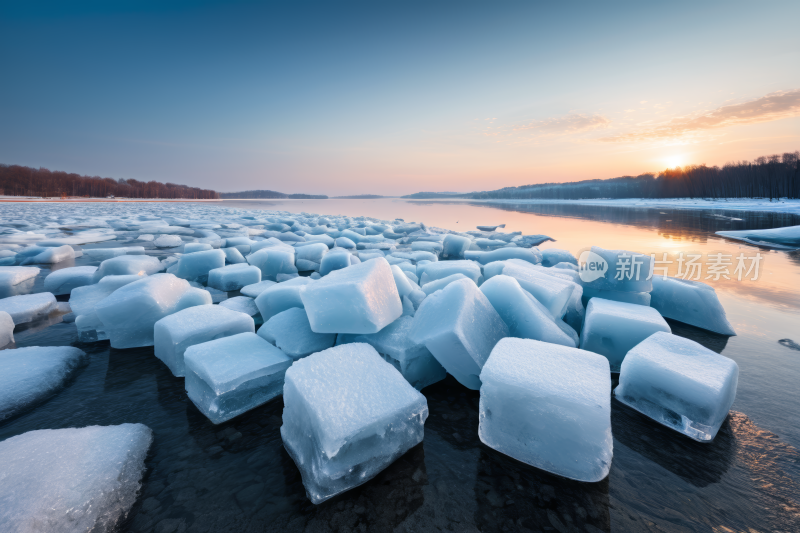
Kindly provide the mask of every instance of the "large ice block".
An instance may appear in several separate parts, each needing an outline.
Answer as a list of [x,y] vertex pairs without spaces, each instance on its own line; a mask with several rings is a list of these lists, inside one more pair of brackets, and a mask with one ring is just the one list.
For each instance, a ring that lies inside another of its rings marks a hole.
[[617,399],[662,424],[701,442],[711,442],[727,416],[735,398],[738,380],[738,365],[732,360],[716,353],[689,339],[662,332],[657,332],[638,344],[629,351],[622,364],[619,385],[614,392]]
[[182,279],[204,283],[208,280],[209,271],[225,266],[225,253],[219,249],[183,254],[179,259],[178,263],[169,268],[168,272]]
[[261,269],[262,273],[262,279],[276,281],[279,274],[297,274],[298,270],[295,265],[295,252],[293,248],[286,246],[273,246],[267,248],[261,249],[247,257],[248,263]]
[[115,257],[103,261],[95,272],[94,277],[95,283],[104,277],[110,275],[151,275],[162,270],[162,263],[155,257],[144,255],[124,255]]
[[243,313],[231,310],[219,305],[199,305],[182,310],[158,320],[154,325],[154,348],[155,356],[165,363],[173,374],[178,377],[185,376],[184,354],[188,347],[220,338],[246,332],[255,333],[254,319]]
[[73,288],[94,284],[94,274],[97,269],[95,266],[82,266],[65,268],[52,272],[45,278],[44,285],[44,290],[56,295],[70,294]]
[[[622,250],[608,250],[592,245],[590,252],[586,252],[579,257],[579,266],[582,271],[583,284],[585,288],[634,292],[651,292],[652,284],[649,278],[652,265],[652,258],[648,255]],[[600,276],[595,278],[592,272],[596,272]]]
[[55,310],[57,302],[53,294],[48,292],[13,296],[0,299],[0,311],[4,311],[10,315],[15,325],[26,323],[48,316],[51,311]]
[[115,531],[135,502],[140,488],[146,455],[152,441],[152,431],[142,424],[123,424],[116,426],[93,426],[81,428],[49,429],[31,431],[0,441],[0,464],[2,468],[2,482],[0,486],[0,531],[70,533],[79,531],[104,532]]
[[221,301],[219,305],[228,309],[246,314],[253,318],[255,325],[257,326],[263,323],[263,319],[253,298],[242,296],[237,296]]
[[451,283],[443,289],[435,292],[424,299],[415,315],[409,336],[413,342],[425,345],[444,368],[466,387],[476,390],[480,388],[480,371],[494,346],[500,339],[509,335],[508,327],[489,301],[471,279],[463,279]]
[[307,271],[320,270],[320,265],[324,257],[328,252],[328,246],[323,243],[314,243],[296,247],[295,258],[295,265],[299,271]]
[[[128,348],[154,345],[154,324],[164,317],[195,305],[211,304],[211,296],[207,291],[191,287],[188,282],[170,274],[156,274],[123,286],[95,305],[95,311],[100,320],[113,348]],[[199,252],[191,256],[207,252]]]
[[0,413],[0,421],[11,417],[45,400],[62,388],[65,382],[73,376],[76,370],[88,362],[85,352],[71,346],[57,346],[53,347],[29,347],[0,351]]
[[651,293],[650,306],[657,310],[662,316],[724,335],[735,336],[736,332],[730,323],[713,287],[701,282],[661,276],[653,276],[653,289]]
[[0,311],[0,348],[1,348],[15,341],[13,334],[15,326],[13,319],[10,314],[4,311]]
[[261,282],[261,270],[256,267],[243,263],[241,264],[234,264],[210,270],[208,274],[208,285],[222,291],[234,291],[239,290],[245,286]]
[[268,321],[271,317],[281,312],[294,307],[304,307],[301,295],[309,285],[316,282],[308,277],[298,277],[293,279],[278,283],[264,290],[259,296],[255,298],[255,303],[259,310],[264,321]]
[[303,308],[292,307],[271,317],[258,331],[258,335],[279,348],[290,357],[295,360],[305,357],[313,353],[329,348],[334,345],[336,334],[316,333],[312,331],[306,312]]
[[545,267],[553,267],[558,264],[564,262],[578,266],[578,262],[572,253],[566,250],[554,248],[547,248],[541,250],[542,259],[541,264]]
[[265,280],[254,284],[248,285],[240,289],[241,294],[248,297],[255,298],[258,296],[268,288],[276,284],[276,281]]
[[537,340],[576,348],[576,343],[572,336],[566,333],[556,324],[554,316],[537,300],[521,287],[516,279],[505,275],[499,275],[493,277],[482,284],[480,290],[488,299],[508,327],[510,336]]
[[215,424],[221,423],[259,406],[281,394],[283,390],[284,374],[292,363],[291,358],[254,333],[241,333],[188,347],[185,353],[186,376],[185,385],[189,397],[199,410]]
[[418,390],[442,380],[446,377],[446,371],[431,353],[424,344],[417,343],[411,340],[409,335],[413,322],[413,316],[402,316],[377,333],[356,336],[352,342],[363,342],[372,345],[384,359],[395,367],[412,386]]
[[408,450],[422,441],[428,412],[426,399],[368,344],[354,343],[328,349],[295,362],[286,373],[284,392],[284,408],[281,434],[285,447],[300,471],[309,500],[317,504],[368,481]]
[[40,270],[38,267],[18,266],[0,266],[0,287],[4,288],[8,288],[34,278],[39,274]]
[[639,292],[608,290],[600,290],[590,287],[583,288],[582,302],[585,307],[592,298],[597,298],[645,306],[650,306],[651,302],[651,293],[647,292]]
[[335,271],[307,286],[300,295],[308,316],[312,330],[318,333],[375,333],[402,315],[403,308],[390,265],[383,257]]
[[127,284],[143,279],[145,276],[131,275],[119,276],[111,275],[103,277],[98,283],[75,288],[71,293],[69,302],[72,313],[76,318],[75,323],[78,331],[79,341],[84,342],[92,342],[108,339],[101,322],[94,309],[95,305],[111,294],[117,289]]
[[588,482],[600,481],[608,475],[613,455],[610,409],[611,382],[608,361],[601,356],[587,351],[527,339],[505,338],[496,345],[481,372],[479,419],[479,437],[484,444],[519,461],[567,478]]
[[465,252],[469,249],[472,242],[470,238],[457,235],[449,234],[444,237],[443,244],[442,257],[447,258],[463,258]]
[[182,239],[177,235],[162,235],[154,239],[153,243],[156,248],[172,248],[177,247],[183,244]]
[[341,248],[334,248],[322,258],[319,270],[319,273],[324,276],[335,270],[339,270],[360,262],[360,261],[356,256]]
[[542,262],[542,255],[535,247],[530,249],[515,247],[502,248],[487,252],[481,251],[468,251],[464,253],[465,259],[474,260],[483,265],[496,261],[502,261],[510,259],[519,259],[534,264],[538,264]]
[[568,304],[573,293],[577,287],[575,283],[541,273],[534,269],[527,267],[523,267],[516,263],[506,262],[502,269],[503,275],[512,277],[518,281],[519,285],[539,301],[555,318],[562,318],[566,312]]
[[596,298],[592,298],[587,307],[580,348],[603,355],[609,360],[611,372],[619,372],[623,360],[630,349],[651,335],[659,331],[671,333],[670,327],[656,309],[639,305]]
[[430,282],[424,285],[421,289],[426,295],[429,295],[436,291],[441,290],[451,283],[457,281],[461,279],[470,279],[460,273],[457,273],[452,275]]
[[420,283],[423,286],[430,282],[445,278],[454,274],[459,273],[470,279],[476,284],[480,284],[483,280],[480,266],[478,262],[467,260],[455,260],[451,261],[446,261],[434,262],[426,264],[419,273]]

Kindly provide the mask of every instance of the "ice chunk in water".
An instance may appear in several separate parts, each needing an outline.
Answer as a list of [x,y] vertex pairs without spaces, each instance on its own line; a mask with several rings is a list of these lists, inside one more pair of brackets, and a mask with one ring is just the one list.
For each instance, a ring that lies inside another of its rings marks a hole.
[[200,305],[185,309],[165,317],[154,323],[154,348],[155,356],[165,363],[173,374],[178,377],[185,376],[184,354],[188,347],[216,339],[246,332],[255,333],[254,320],[248,315],[217,305]]
[[211,304],[211,296],[207,291],[191,287],[187,281],[178,278],[171,274],[156,274],[121,287],[95,306],[95,311],[100,320],[113,348],[128,348],[154,345],[154,324],[166,316],[195,305]]
[[296,360],[333,346],[336,338],[336,334],[316,333],[312,331],[305,309],[294,307],[281,312],[270,318],[258,331],[258,335],[279,348],[289,356]]
[[479,373],[494,346],[501,338],[509,335],[509,329],[487,298],[470,279],[462,279],[454,282],[425,298],[415,315],[409,336],[413,342],[425,345],[444,368],[466,387],[476,390],[480,388]]
[[0,531],[28,531],[67,532],[86,531],[99,532],[114,531],[135,502],[140,488],[146,455],[152,441],[152,431],[142,424],[123,424],[116,426],[99,426],[32,431],[0,441],[0,462],[3,466],[3,481],[0,485],[0,500],[3,504],[0,514]]
[[117,276],[111,276],[103,277],[98,283],[75,288],[71,293],[69,303],[74,316],[80,342],[94,342],[100,340],[107,340],[108,338],[104,331],[102,323],[94,310],[94,306],[119,288],[127,284],[143,279],[144,276],[133,275]]
[[57,347],[30,347],[0,351],[0,413],[0,421],[7,419],[46,399],[63,387],[64,383],[74,374],[76,370],[87,362],[86,353],[76,348],[67,346]]
[[308,316],[312,330],[318,333],[375,333],[402,315],[403,309],[390,264],[383,258],[379,258],[333,272],[307,286],[300,295]]
[[0,348],[1,348],[15,341],[13,334],[15,326],[13,319],[10,314],[4,311],[0,311]]
[[39,274],[40,270],[38,267],[12,266],[2,266],[0,269],[0,287],[7,288],[21,283],[27,280],[34,278]]
[[293,361],[277,348],[253,333],[241,333],[188,347],[185,354],[186,374],[185,386],[189,397],[199,410],[215,424],[222,423],[259,406],[281,394],[283,390],[284,374]]
[[162,270],[162,263],[155,257],[143,255],[124,255],[105,260],[99,266],[94,275],[95,283],[107,275],[150,275]]
[[222,291],[233,291],[241,289],[245,286],[261,282],[261,269],[244,263],[242,264],[235,264],[210,270],[208,274],[208,285]]
[[470,238],[457,235],[449,234],[444,237],[443,246],[442,257],[447,258],[463,258],[465,252],[469,249],[472,242]]
[[183,242],[181,238],[177,235],[161,235],[152,242],[156,248],[172,248],[180,246]]
[[76,256],[73,248],[67,244],[62,246],[52,247],[47,247],[37,254],[24,260],[22,264],[53,264],[61,262],[65,260],[74,258]]
[[422,441],[428,412],[426,398],[416,390],[368,344],[354,343],[328,349],[295,362],[286,373],[283,420],[281,434],[285,447],[300,471],[309,500],[317,504],[368,481],[411,448]]
[[56,299],[52,293],[46,292],[44,293],[12,296],[7,298],[0,299],[0,310],[9,314],[12,318],[15,325],[31,322],[40,318],[46,317],[52,311],[56,309]]
[[496,261],[501,261],[511,259],[517,259],[528,262],[532,264],[538,264],[542,262],[542,255],[537,249],[533,248],[529,249],[514,247],[503,248],[488,252],[478,251],[468,251],[464,253],[465,259],[474,260],[484,265]]
[[609,360],[611,372],[619,372],[621,363],[630,349],[651,335],[659,331],[671,333],[670,327],[659,313],[653,308],[621,302],[617,302],[598,298],[592,298],[587,307],[580,348],[586,350],[601,354]]
[[275,246],[262,249],[248,256],[247,259],[248,263],[261,269],[263,279],[276,281],[279,274],[297,274],[298,271],[295,265],[295,253],[293,248],[281,246]]
[[432,262],[424,265],[421,272],[418,270],[421,285],[423,286],[430,282],[445,278],[454,274],[459,273],[470,279],[476,284],[482,283],[483,279],[479,263],[467,260],[455,260],[451,261]]
[[576,343],[572,336],[565,332],[557,325],[553,316],[542,304],[521,287],[517,280],[509,276],[499,275],[492,278],[483,283],[480,289],[498,313],[508,327],[510,336],[537,340],[576,348]]
[[795,250],[800,248],[800,225],[787,227],[757,230],[722,231],[716,232],[717,234],[730,239],[740,240],[749,243],[776,249],[787,250]]
[[372,345],[384,359],[395,367],[412,386],[419,390],[427,386],[442,380],[446,377],[446,371],[430,352],[424,344],[415,343],[408,337],[414,320],[411,316],[402,316],[377,333],[365,335],[357,335],[352,342],[363,342]]
[[640,343],[630,350],[622,363],[619,385],[614,392],[617,399],[662,424],[701,442],[711,442],[727,416],[735,398],[738,380],[738,365],[732,360],[716,353],[691,340],[662,332],[657,332]]
[[65,268],[52,272],[45,278],[44,285],[44,290],[52,293],[58,295],[70,294],[73,288],[94,284],[94,274],[97,269],[95,266],[82,266]]
[[479,419],[479,436],[482,442],[496,450],[525,463],[561,476],[587,482],[600,481],[608,475],[613,455],[613,444],[610,415],[610,399],[611,383],[608,361],[597,354],[577,349],[527,339],[505,338],[496,345],[481,372]]
[[168,272],[180,278],[190,281],[196,281],[202,283],[206,283],[210,271],[225,266],[225,253],[219,249],[211,250],[182,255],[177,264],[169,268]]
[[261,313],[262,319],[266,322],[273,316],[281,312],[294,307],[304,307],[301,295],[306,289],[308,285],[315,282],[307,277],[298,277],[293,279],[273,285],[265,290],[255,299],[255,303]]
[[268,280],[264,280],[254,284],[248,285],[240,289],[241,294],[253,298],[255,298],[271,286],[276,285],[276,282]]
[[736,333],[729,321],[713,287],[701,282],[668,277],[654,276],[652,280],[653,288],[651,295],[650,305],[664,317],[672,319],[724,335],[734,336]]
[[634,292],[651,292],[652,284],[649,278],[653,260],[649,255],[645,255],[623,250],[607,250],[593,245],[589,254],[581,254],[579,267],[583,269],[589,268],[593,265],[600,265],[604,273],[599,277],[593,280],[583,282],[584,288],[589,288],[601,290],[610,290]]

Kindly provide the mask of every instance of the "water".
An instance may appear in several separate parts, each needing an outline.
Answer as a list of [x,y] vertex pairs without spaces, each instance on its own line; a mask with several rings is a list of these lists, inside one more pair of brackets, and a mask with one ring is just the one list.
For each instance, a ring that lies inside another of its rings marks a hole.
[[[89,353],[92,362],[60,393],[41,406],[0,425],[0,440],[34,429],[139,422],[149,425],[155,434],[141,495],[120,531],[528,531],[800,531],[800,453],[800,386],[800,254],[759,250],[764,257],[758,281],[711,280],[739,336],[730,339],[672,322],[673,332],[695,340],[736,360],[740,367],[739,389],[733,412],[712,444],[702,445],[660,426],[613,401],[614,458],[609,478],[595,485],[566,481],[518,463],[482,445],[477,438],[478,394],[463,388],[451,378],[423,390],[431,409],[424,441],[369,483],[316,507],[306,499],[299,472],[283,448],[279,433],[283,405],[281,399],[215,427],[187,399],[182,382],[154,357],[152,348],[114,350],[106,343],[80,344],[73,324],[60,323],[58,318],[15,331],[16,346],[75,345]],[[321,201],[225,201],[223,206],[400,218],[456,229],[471,229],[478,224],[507,223],[505,230],[547,234],[558,240],[543,245],[577,252],[591,244],[673,256],[683,252],[754,254],[758,249],[715,237],[713,231],[800,224],[796,216],[718,212],[737,221],[702,212],[559,206],[496,206],[388,200]],[[41,290],[42,272],[34,290]]]

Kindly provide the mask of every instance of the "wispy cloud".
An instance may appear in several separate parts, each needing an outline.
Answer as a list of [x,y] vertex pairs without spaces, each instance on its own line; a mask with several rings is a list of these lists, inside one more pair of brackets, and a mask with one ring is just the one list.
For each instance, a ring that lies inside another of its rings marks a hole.
[[597,114],[588,115],[588,114],[573,113],[563,116],[553,117],[521,123],[486,127],[483,131],[484,135],[492,137],[508,137],[517,139],[532,139],[544,137],[551,137],[576,134],[607,127],[611,124],[611,120],[603,115]]
[[757,99],[741,103],[723,106],[713,110],[675,118],[663,123],[643,125],[639,130],[598,139],[605,142],[628,142],[657,141],[696,136],[705,131],[732,126],[767,122],[800,115],[800,89],[770,93]]

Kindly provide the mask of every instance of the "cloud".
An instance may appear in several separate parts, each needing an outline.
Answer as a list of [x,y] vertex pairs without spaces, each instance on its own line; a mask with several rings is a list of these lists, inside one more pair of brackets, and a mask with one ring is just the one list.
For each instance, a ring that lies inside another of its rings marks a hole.
[[548,137],[575,134],[606,127],[611,124],[611,120],[603,115],[595,114],[591,115],[574,113],[564,116],[547,118],[540,120],[535,120],[525,123],[508,125],[484,129],[484,135],[498,137],[524,137],[529,138]]
[[726,127],[773,121],[800,115],[800,89],[775,92],[751,101],[724,106],[710,111],[675,118],[663,123],[649,126],[636,131],[599,139],[605,142],[630,142],[653,141],[694,136],[704,131]]

